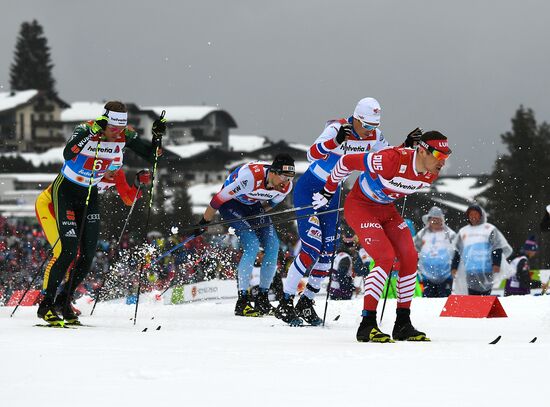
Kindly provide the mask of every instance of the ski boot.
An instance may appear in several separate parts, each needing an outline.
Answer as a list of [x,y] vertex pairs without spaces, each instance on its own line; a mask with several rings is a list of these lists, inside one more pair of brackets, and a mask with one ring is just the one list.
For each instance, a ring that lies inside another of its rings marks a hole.
[[66,292],[62,292],[58,294],[54,303],[54,307],[57,312],[62,315],[65,321],[65,325],[81,325],[81,324],[78,318],[78,314],[74,310],[72,306],[72,302],[70,298],[68,300]]
[[397,315],[395,323],[392,334],[393,340],[404,341],[430,341],[426,334],[415,329],[410,320],[410,309],[406,308],[397,308]]
[[248,295],[246,291],[239,291],[238,295],[238,299],[235,308],[234,312],[236,316],[255,317],[262,316],[255,308],[253,308],[248,299]]
[[285,293],[284,296],[275,310],[275,316],[280,319],[287,323],[291,326],[303,326],[303,321],[297,314],[295,309],[293,305],[294,296]]
[[302,318],[307,323],[314,326],[318,326],[322,324],[323,320],[319,317],[314,308],[314,303],[315,305],[315,301],[302,294],[299,299],[295,307],[295,310],[298,316]]
[[376,318],[376,311],[369,311],[363,310],[362,315],[363,317],[357,332],[356,337],[357,341],[362,342],[390,343],[394,342],[389,335],[384,333],[380,331],[377,325]]
[[50,325],[58,327],[64,327],[65,323],[62,318],[58,316],[51,302],[45,299],[40,303],[38,308],[37,313],[38,318],[42,319]]
[[254,308],[262,315],[273,315],[275,309],[269,301],[268,294],[268,290],[260,289],[258,294],[254,303]]

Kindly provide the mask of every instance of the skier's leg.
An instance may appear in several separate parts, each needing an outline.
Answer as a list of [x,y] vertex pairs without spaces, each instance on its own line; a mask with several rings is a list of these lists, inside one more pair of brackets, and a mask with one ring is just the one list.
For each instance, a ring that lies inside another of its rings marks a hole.
[[416,285],[418,255],[415,249],[411,233],[406,223],[401,217],[394,207],[394,212],[390,220],[384,223],[384,229],[393,246],[400,264],[397,286],[398,296],[397,302],[396,319],[392,334],[393,339],[397,340],[416,341],[429,341],[424,332],[421,332],[415,329],[410,320],[410,308]]
[[79,203],[70,192],[70,181],[65,180],[62,176],[58,176],[52,185],[52,197],[53,205],[59,238],[58,246],[59,254],[55,260],[50,262],[46,268],[43,281],[43,291],[44,297],[40,305],[37,313],[39,317],[51,323],[61,319],[56,315],[53,305],[57,291],[59,285],[71,263],[77,254],[78,240],[78,228],[75,210]]
[[261,245],[264,249],[264,255],[261,267],[260,278],[260,290],[268,291],[270,287],[277,268],[277,263],[279,247],[279,239],[276,231],[273,225],[257,229],[259,238]]
[[378,216],[378,212],[383,216],[383,208],[378,207],[374,208],[370,205],[365,204],[361,198],[356,198],[352,192],[345,201],[345,217],[348,224],[359,238],[359,242],[373,259],[375,265],[364,280],[364,302],[362,314],[362,320],[356,335],[358,342],[392,342],[391,337],[378,329],[376,317],[376,309],[395,256],[391,243],[385,234],[381,224],[383,218]]

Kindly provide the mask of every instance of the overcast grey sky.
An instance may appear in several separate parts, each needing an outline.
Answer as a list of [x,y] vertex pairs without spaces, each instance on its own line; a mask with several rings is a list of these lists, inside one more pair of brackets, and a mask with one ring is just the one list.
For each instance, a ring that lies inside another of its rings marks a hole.
[[67,102],[118,99],[144,105],[216,105],[232,114],[239,126],[233,133],[266,135],[272,139],[311,144],[320,133],[326,120],[350,115],[357,101],[364,96],[376,97],[382,105],[382,130],[392,144],[399,144],[411,128],[437,129],[446,134],[455,153],[449,163],[447,174],[475,174],[490,171],[498,151],[504,152],[499,135],[510,129],[510,120],[520,104],[534,109],[538,121],[550,121],[549,99],[550,83],[550,2],[546,0],[469,0],[451,1],[431,0],[399,1],[333,0],[199,0],[112,1],[100,0],[17,0],[3,7],[4,14],[0,28],[0,86],[9,91],[9,69],[21,22],[37,19],[43,26],[51,48],[58,93]]

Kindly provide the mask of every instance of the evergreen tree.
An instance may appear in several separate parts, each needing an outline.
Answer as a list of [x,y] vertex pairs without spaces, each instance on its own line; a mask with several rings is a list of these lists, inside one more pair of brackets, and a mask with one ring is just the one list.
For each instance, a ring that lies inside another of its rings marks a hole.
[[10,68],[10,86],[13,91],[31,89],[36,89],[55,94],[55,81],[52,74],[53,65],[50,56],[50,49],[47,43],[47,40],[43,33],[43,28],[35,19],[31,22],[23,22],[17,40],[14,56],[14,61]]
[[529,234],[538,234],[540,220],[544,213],[545,207],[550,201],[549,191],[550,171],[550,126],[545,122],[537,126],[533,111],[520,106],[512,120],[512,130],[500,136],[508,152],[498,157],[490,178],[492,186],[481,195],[487,199],[486,209],[490,217],[490,222],[496,225],[506,236],[510,244],[517,250],[522,246]]

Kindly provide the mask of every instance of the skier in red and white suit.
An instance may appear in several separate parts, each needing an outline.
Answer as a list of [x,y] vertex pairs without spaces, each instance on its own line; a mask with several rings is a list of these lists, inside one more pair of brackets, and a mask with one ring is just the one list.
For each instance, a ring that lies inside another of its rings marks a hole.
[[415,149],[397,147],[371,153],[350,155],[343,156],[331,172],[323,189],[313,195],[313,204],[316,209],[325,205],[335,192],[340,181],[354,171],[363,171],[346,199],[344,209],[344,215],[349,226],[353,228],[364,248],[374,258],[375,266],[365,280],[365,289],[363,319],[357,333],[357,340],[361,342],[392,342],[390,336],[379,331],[376,321],[376,309],[385,283],[391,270],[395,256],[399,261],[401,266],[399,271],[397,288],[398,292],[397,317],[392,335],[394,340],[429,341],[424,333],[417,331],[410,322],[410,307],[415,287],[418,257],[408,226],[398,212],[393,203],[397,199],[429,186],[434,182],[451,151],[448,146],[447,137],[436,131],[431,131],[423,134]]

